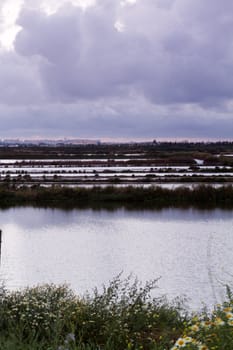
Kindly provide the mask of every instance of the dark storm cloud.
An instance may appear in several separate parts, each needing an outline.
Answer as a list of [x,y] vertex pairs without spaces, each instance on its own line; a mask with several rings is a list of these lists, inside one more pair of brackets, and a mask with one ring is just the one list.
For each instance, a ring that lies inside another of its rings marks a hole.
[[[71,5],[66,5],[50,16],[38,9],[31,10],[25,5],[18,18],[18,23],[22,28],[15,40],[15,52],[7,53],[0,53],[0,86],[3,92],[0,97],[3,112],[5,105],[10,104],[15,106],[14,110],[6,109],[11,125],[18,105],[22,106],[20,110],[22,131],[28,129],[27,120],[33,121],[32,128],[53,134],[71,134],[75,129],[81,138],[83,132],[87,136],[128,136],[132,137],[175,136],[189,137],[193,136],[212,137],[230,137],[228,128],[232,128],[233,68],[233,2],[226,0],[144,0],[139,0],[134,5],[126,4],[122,7],[119,0],[98,0],[96,6],[90,7],[85,11]],[[117,31],[114,25],[118,21],[123,23],[124,31]]]

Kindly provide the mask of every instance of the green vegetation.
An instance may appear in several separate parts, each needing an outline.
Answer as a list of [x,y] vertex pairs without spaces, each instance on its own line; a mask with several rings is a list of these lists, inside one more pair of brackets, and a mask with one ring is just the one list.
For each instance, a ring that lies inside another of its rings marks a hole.
[[193,315],[186,324],[184,331],[182,336],[177,339],[174,345],[171,349],[172,350],[229,350],[233,349],[233,301],[231,292],[228,287],[228,302],[225,302],[221,305],[217,305],[213,312],[210,315],[205,312],[201,313],[198,315]]
[[155,281],[148,283],[143,287],[136,280],[131,282],[131,278],[121,281],[118,276],[100,293],[96,288],[92,295],[88,294],[81,298],[77,297],[65,286],[57,287],[53,285],[47,285],[16,292],[9,292],[2,288],[0,298],[0,350],[18,349],[43,350],[69,350],[73,349],[80,350],[101,350],[151,349],[158,350],[169,349],[179,335],[183,333],[186,316],[179,304],[169,305],[165,299],[150,298],[150,290],[155,287]]
[[61,206],[65,207],[70,206],[102,207],[110,205],[119,206],[123,206],[135,208],[157,208],[173,206],[176,207],[185,207],[189,206],[198,207],[218,207],[233,208],[233,186],[231,185],[215,188],[211,186],[201,185],[193,188],[181,187],[173,189],[167,189],[159,187],[151,187],[147,188],[130,186],[126,187],[118,188],[111,186],[103,188],[99,187],[87,188],[76,187],[72,188],[58,186],[46,187],[35,186],[29,187],[17,187],[5,185],[0,186],[0,202],[1,206],[7,206],[25,204],[46,206]]
[[181,302],[168,303],[165,298],[151,298],[150,293],[157,281],[149,282],[143,288],[137,280],[132,281],[130,277],[122,282],[118,276],[106,287],[100,293],[96,288],[91,295],[87,294],[82,297],[78,297],[66,286],[45,285],[14,292],[10,292],[1,287],[0,292],[0,350],[7,350],[141,350],[233,350],[233,299],[231,293],[228,289],[228,301],[216,307],[212,313],[203,311],[196,315],[189,315],[183,307]]

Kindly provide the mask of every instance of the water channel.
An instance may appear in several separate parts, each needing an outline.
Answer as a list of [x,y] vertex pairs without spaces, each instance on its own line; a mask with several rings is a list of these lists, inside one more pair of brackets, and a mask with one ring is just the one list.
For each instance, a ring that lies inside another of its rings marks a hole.
[[122,271],[125,277],[132,272],[142,282],[160,277],[158,288],[154,291],[155,295],[167,295],[170,300],[177,296],[185,295],[190,299],[189,304],[193,309],[199,309],[204,301],[209,307],[225,298],[225,284],[233,285],[233,210],[217,210],[176,209],[128,211],[124,209],[110,210],[75,209],[71,210],[25,207],[0,210],[0,217],[2,236],[0,278],[9,290],[50,282],[58,284],[66,282],[78,293],[82,294],[87,290],[91,291],[94,286],[100,287]]

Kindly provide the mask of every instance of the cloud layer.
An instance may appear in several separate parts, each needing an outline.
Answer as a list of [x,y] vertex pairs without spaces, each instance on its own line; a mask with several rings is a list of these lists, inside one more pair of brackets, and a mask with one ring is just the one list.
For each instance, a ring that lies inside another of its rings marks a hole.
[[139,0],[135,1],[99,0],[84,11],[81,7],[65,1],[49,15],[35,2],[26,1],[20,12],[16,23],[22,28],[16,36],[13,51],[0,50],[0,118],[2,126],[2,136],[28,136],[41,135],[51,136],[104,137],[147,138],[160,137],[233,138],[229,130],[233,130],[232,106],[233,94],[233,4],[231,0],[205,0]]

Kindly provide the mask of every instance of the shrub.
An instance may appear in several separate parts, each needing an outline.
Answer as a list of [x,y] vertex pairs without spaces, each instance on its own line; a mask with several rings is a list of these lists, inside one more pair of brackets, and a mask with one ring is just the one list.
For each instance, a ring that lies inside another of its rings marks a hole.
[[157,349],[162,350],[169,347],[171,343],[183,330],[183,322],[185,317],[178,305],[169,305],[164,298],[150,298],[150,292],[156,286],[156,281],[146,283],[144,287],[136,280],[132,281],[130,277],[122,281],[119,275],[107,286],[100,293],[96,288],[92,294],[87,294],[81,299],[75,296],[71,290],[66,286],[45,285],[14,292],[10,292],[2,288],[0,295],[0,344],[8,344],[10,350],[11,344],[15,344],[13,349],[27,349],[27,343],[31,346],[30,350],[38,349],[55,350],[96,350]]

